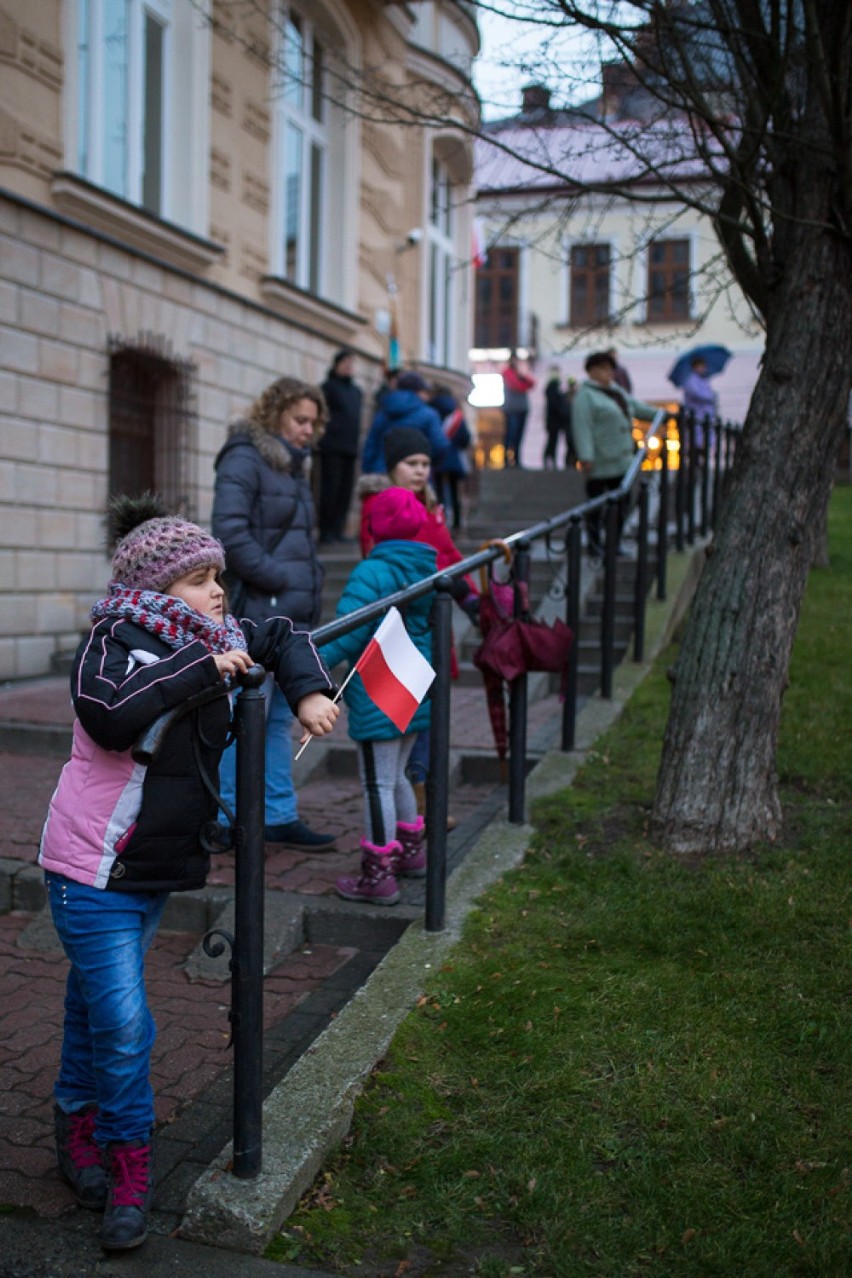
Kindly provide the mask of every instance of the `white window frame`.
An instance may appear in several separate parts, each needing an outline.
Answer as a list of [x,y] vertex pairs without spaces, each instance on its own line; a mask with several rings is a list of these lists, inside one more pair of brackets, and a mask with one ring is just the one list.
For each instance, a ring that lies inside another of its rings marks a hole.
[[[433,153],[429,170],[427,232],[427,254],[426,265],[428,286],[426,343],[428,362],[439,366],[452,367],[454,352],[456,276],[455,269],[456,255],[455,234],[456,212],[454,205],[454,185],[449,167],[445,161]],[[438,209],[439,222],[434,221],[436,186],[439,194]]]
[[[183,0],[127,0],[128,21],[127,84],[128,115],[124,181],[120,190],[106,182],[104,132],[96,123],[106,119],[105,100],[104,0],[69,0],[64,9],[65,43],[72,52],[67,59],[64,110],[66,167],[85,181],[137,207],[142,207],[144,168],[143,58],[146,16],[150,14],[165,28],[163,42],[160,191],[159,209],[147,211],[205,237],[208,232],[209,189],[208,166],[210,126],[209,117],[210,31],[206,19],[207,0],[190,5]],[[89,11],[91,39],[87,85],[83,83],[78,45],[84,12]],[[81,117],[81,98],[86,93],[86,115]]]
[[[170,204],[170,129],[166,126],[172,115],[170,82],[172,69],[173,19],[171,0],[126,0],[127,22],[126,88],[127,132],[123,183],[107,185],[105,131],[98,122],[107,121],[109,115],[105,98],[105,6],[103,0],[78,0],[74,49],[79,50],[80,24],[86,11],[90,16],[89,76],[87,85],[81,82],[78,57],[78,116],[82,95],[86,93],[86,138],[83,134],[83,120],[78,129],[75,168],[89,181],[134,204],[142,205],[144,173],[144,103],[143,62],[145,43],[145,21],[150,14],[163,28],[163,92],[160,149],[160,207],[148,211],[163,217]],[[85,152],[85,167],[81,158]]]
[[[286,42],[290,16],[297,15],[302,29],[304,65],[311,69],[314,43],[318,38],[324,52],[324,73],[328,74],[330,39],[324,27],[309,16],[310,8],[284,2],[280,9],[281,44],[280,62],[286,73],[276,95],[274,161],[275,173],[272,226],[273,240],[271,258],[274,274],[313,295],[323,297],[327,294],[329,277],[330,193],[331,157],[334,143],[331,125],[333,106],[327,94],[321,98],[321,120],[314,119],[311,107],[313,75],[305,75],[299,103],[293,103],[288,91]],[[299,229],[294,270],[288,272],[286,239],[288,142],[292,128],[301,134],[301,175],[297,225]],[[311,210],[313,182],[306,179],[311,172],[314,147],[319,151],[320,212],[318,221],[314,223]],[[317,258],[315,275],[312,279],[311,254],[314,244]]]

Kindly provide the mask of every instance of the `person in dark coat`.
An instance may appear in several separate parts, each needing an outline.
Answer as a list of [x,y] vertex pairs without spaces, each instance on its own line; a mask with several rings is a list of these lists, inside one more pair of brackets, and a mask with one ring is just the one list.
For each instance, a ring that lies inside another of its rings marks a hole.
[[565,439],[565,453],[564,464],[566,468],[573,465],[575,458],[571,428],[571,401],[568,394],[561,386],[558,367],[554,367],[545,388],[545,422],[547,437],[546,445],[543,456],[543,464],[545,468],[555,468],[557,464],[557,454],[560,435]]
[[[255,622],[284,615],[302,632],[317,626],[320,615],[323,572],[313,541],[314,509],[308,474],[312,441],[325,420],[326,406],[320,388],[291,377],[282,377],[267,388],[251,407],[246,417],[231,424],[225,444],[217,457],[212,527],[225,549],[232,611]],[[269,678],[263,688],[267,699],[266,750],[266,840],[308,850],[334,843],[332,834],[313,831],[299,819],[292,777],[291,714],[288,704]],[[222,759],[221,786],[223,797],[232,805],[235,794],[235,750],[231,747]]]
[[461,404],[448,387],[438,387],[429,403],[440,415],[447,446],[440,468],[435,468],[433,476],[437,493],[449,516],[453,531],[459,531],[462,521],[461,500],[459,490],[460,483],[470,471],[470,464],[466,454],[472,439]]
[[397,427],[409,427],[420,431],[428,439],[432,466],[439,470],[448,446],[438,413],[426,401],[430,393],[427,381],[416,372],[406,372],[399,375],[396,388],[387,392],[369,430],[363,449],[361,469],[363,474],[383,473],[386,469],[383,444],[386,433]]
[[351,351],[341,350],[335,356],[322,389],[328,411],[328,420],[318,447],[320,458],[319,519],[319,541],[323,544],[348,541],[345,528],[353,491],[356,465],[359,446],[362,409],[362,392],[353,380],[354,357]]

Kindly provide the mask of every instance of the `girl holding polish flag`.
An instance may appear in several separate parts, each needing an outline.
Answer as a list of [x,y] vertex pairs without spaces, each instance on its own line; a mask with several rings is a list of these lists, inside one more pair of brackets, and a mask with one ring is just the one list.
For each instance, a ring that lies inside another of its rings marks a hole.
[[[365,797],[365,836],[361,841],[361,874],[337,879],[337,891],[344,899],[390,905],[399,901],[399,876],[422,877],[426,871],[425,826],[405,770],[417,733],[429,727],[430,703],[424,698],[431,679],[431,645],[430,614],[435,592],[430,592],[406,605],[404,623],[394,608],[379,622],[369,623],[323,646],[321,655],[330,668],[345,660],[351,669],[343,693],[348,709],[349,732],[358,749],[360,775]],[[410,490],[391,486],[376,494],[370,505],[369,518],[373,547],[368,556],[354,567],[337,607],[338,618],[413,584],[436,572],[436,550],[417,539],[427,518],[424,506]]]

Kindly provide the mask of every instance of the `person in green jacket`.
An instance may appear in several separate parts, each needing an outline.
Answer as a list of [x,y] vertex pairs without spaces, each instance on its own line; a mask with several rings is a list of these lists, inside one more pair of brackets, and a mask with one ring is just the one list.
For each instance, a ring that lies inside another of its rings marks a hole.
[[[616,364],[610,352],[594,352],[585,361],[587,379],[575,396],[572,407],[572,431],[578,463],[586,477],[586,496],[591,499],[618,488],[629,466],[636,448],[632,433],[632,419],[652,420],[657,410],[652,406],[632,396],[615,383]],[[602,507],[586,515],[588,551],[593,558],[599,558],[603,551],[601,537]],[[619,540],[626,511],[622,501],[619,505]]]
[[[399,900],[398,877],[422,877],[426,872],[425,826],[406,768],[417,734],[429,728],[430,702],[427,697],[418,707],[404,734],[369,696],[358,673],[345,686],[349,734],[356,743],[365,802],[366,837],[361,839],[361,875],[339,877],[335,888],[343,899],[390,906]],[[421,540],[427,520],[426,508],[414,493],[401,487],[387,487],[372,497],[368,516],[370,537],[374,544],[368,556],[354,567],[335,611],[339,618],[432,575],[436,570],[436,548]],[[345,660],[352,668],[380,623],[380,617],[322,646],[322,657],[329,667]],[[404,622],[411,640],[426,659],[431,660],[430,615],[435,593],[431,591],[405,605]]]

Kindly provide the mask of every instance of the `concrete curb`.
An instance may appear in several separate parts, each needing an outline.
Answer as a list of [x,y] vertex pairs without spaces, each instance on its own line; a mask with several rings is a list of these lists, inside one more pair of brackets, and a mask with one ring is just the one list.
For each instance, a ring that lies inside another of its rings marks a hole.
[[[350,1126],[355,1100],[375,1065],[385,1053],[396,1030],[421,993],[431,971],[444,962],[461,935],[464,920],[487,888],[524,859],[532,832],[530,825],[510,825],[500,816],[486,830],[448,882],[446,930],[428,935],[419,921],[412,924],[341,1013],[271,1093],[264,1106],[264,1166],[255,1181],[237,1181],[227,1170],[232,1148],[227,1145],[188,1193],[186,1213],[179,1232],[184,1238],[257,1255],[264,1249]],[[615,675],[613,700],[591,699],[577,719],[579,750],[567,755],[552,749],[527,777],[527,796],[531,800],[566,788],[582,764],[585,752],[616,719],[687,611],[703,566],[703,546],[682,557],[669,557],[668,601],[649,603],[646,621],[646,661],[636,664],[624,661]]]

